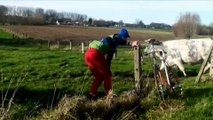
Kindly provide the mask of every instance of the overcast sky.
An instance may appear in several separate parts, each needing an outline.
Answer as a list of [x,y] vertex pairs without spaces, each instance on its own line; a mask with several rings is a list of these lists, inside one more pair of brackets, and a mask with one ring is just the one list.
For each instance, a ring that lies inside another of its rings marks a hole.
[[188,12],[195,13],[199,15],[201,19],[201,23],[208,25],[213,22],[213,1],[207,0],[206,1],[196,0],[192,1],[188,0],[148,0],[92,0],[0,0],[0,5],[16,6],[31,7],[35,8],[52,9],[56,10],[58,12],[75,12],[81,14],[85,14],[89,17],[98,19],[111,20],[117,21],[122,20],[126,23],[135,23],[136,19],[140,19],[146,24],[150,24],[150,22],[166,23],[171,25],[175,23],[180,15]]

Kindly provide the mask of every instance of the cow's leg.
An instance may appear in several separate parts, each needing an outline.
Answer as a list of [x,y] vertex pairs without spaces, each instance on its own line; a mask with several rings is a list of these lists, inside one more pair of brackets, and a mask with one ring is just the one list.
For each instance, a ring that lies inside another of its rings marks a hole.
[[[211,58],[209,58],[207,64],[204,69],[204,72],[202,73],[206,73],[209,68],[210,70],[211,64]],[[201,56],[203,60],[205,60],[207,56],[204,54],[201,55]]]
[[208,62],[204,69],[204,73],[206,73],[207,70],[211,67],[211,63],[209,62]]
[[182,63],[181,62],[177,62],[175,63],[182,72],[186,78],[187,74],[185,73],[185,69]]

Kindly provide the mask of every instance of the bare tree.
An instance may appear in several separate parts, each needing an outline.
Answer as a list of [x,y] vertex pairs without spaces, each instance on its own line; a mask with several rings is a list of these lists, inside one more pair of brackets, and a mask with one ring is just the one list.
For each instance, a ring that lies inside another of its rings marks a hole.
[[91,18],[88,19],[88,24],[91,26],[93,22],[93,19]]
[[137,27],[145,28],[145,25],[141,19],[137,18],[135,21],[135,22],[137,25]]
[[180,15],[179,19],[173,26],[173,32],[176,37],[184,38],[188,38],[188,39],[192,37],[193,35],[197,33],[198,27],[199,25],[200,27],[200,19],[199,15],[195,14],[193,14],[186,12],[188,13],[186,13],[182,15]]
[[208,35],[213,35],[213,24],[212,22],[209,26],[210,30],[209,32],[211,33]]
[[57,15],[58,20],[59,19],[63,19],[64,17],[64,13],[62,12],[58,12]]
[[46,9],[45,16],[46,21],[48,24],[52,24],[56,22],[55,21],[57,20],[57,12],[56,11],[52,9],[48,9],[47,11]]
[[30,16],[34,16],[34,12],[33,9],[28,8],[25,10],[24,10],[23,14],[24,12],[23,16],[29,17]]
[[8,9],[7,14],[8,15],[15,16],[16,14],[16,6],[7,6]]
[[44,9],[40,8],[36,8],[35,11],[35,16],[42,16],[43,18],[44,14]]
[[123,20],[120,20],[118,23],[119,26],[122,27],[124,26],[124,24]]
[[6,15],[6,14],[8,10],[8,8],[6,6],[0,5],[0,15]]
[[0,5],[0,23],[4,24],[5,20],[5,16],[8,10],[8,8],[2,5]]

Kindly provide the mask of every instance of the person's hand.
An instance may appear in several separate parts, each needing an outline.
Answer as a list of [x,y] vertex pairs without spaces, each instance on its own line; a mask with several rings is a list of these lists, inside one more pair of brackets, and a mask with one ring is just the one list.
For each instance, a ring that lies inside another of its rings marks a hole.
[[132,47],[136,47],[140,46],[140,43],[137,41],[134,41],[130,42],[130,44]]

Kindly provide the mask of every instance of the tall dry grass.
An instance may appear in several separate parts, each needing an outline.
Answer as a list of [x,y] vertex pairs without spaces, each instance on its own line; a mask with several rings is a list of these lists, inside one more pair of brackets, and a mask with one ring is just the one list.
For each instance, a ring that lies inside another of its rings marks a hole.
[[[18,75],[14,74],[13,77],[9,80],[10,82],[5,93],[4,92],[3,87],[1,90],[1,99],[0,114],[0,120],[6,120],[10,119],[9,112],[10,111],[13,104],[16,104],[13,101],[17,92],[19,88],[22,84],[28,74],[27,72],[22,79],[22,77],[20,77],[17,79],[14,78]],[[9,96],[9,89],[10,89],[12,84],[14,84],[15,82],[15,87],[14,91],[13,91],[11,96]],[[2,70],[1,71],[1,82],[3,83],[4,74]]]
[[42,120],[67,120],[86,119],[90,120],[91,119],[123,119],[135,117],[135,116],[131,114],[134,114],[135,110],[140,108],[140,97],[136,94],[129,94],[129,92],[126,92],[117,97],[112,97],[107,96],[96,100],[90,100],[88,99],[84,96],[74,96],[70,97],[65,95],[61,100],[56,108],[51,111],[43,111],[40,116],[35,119]]

